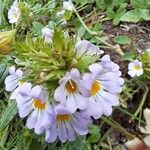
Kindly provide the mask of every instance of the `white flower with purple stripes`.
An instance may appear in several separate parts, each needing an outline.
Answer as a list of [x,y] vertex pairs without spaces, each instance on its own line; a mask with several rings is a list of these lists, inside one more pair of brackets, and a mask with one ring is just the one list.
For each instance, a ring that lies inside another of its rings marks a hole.
[[80,80],[80,74],[78,70],[76,69],[71,69],[71,71],[66,74],[62,79],[61,78],[59,82],[60,86],[55,90],[54,96],[55,100],[59,102],[63,105],[70,109],[72,111],[70,112],[75,112],[77,109],[84,110],[88,107],[87,106],[88,102],[86,97],[82,96],[80,92],[79,91],[79,86],[78,84]]
[[111,115],[112,111],[112,106],[117,106],[119,103],[118,96],[117,98],[117,93],[120,93],[122,88],[121,89],[121,85],[125,82],[124,81],[121,77],[120,79],[121,73],[119,70],[119,66],[111,61],[109,55],[105,55],[101,60],[101,62],[100,63],[96,63],[89,66],[89,69],[91,73],[87,73],[83,76],[83,80],[80,83],[80,90],[84,96],[88,97],[88,102],[89,102],[88,106],[86,110],[82,111],[83,115],[87,117],[93,116],[96,119],[100,118],[102,114],[106,115],[107,116]]
[[46,129],[45,135],[46,134],[45,138],[48,143],[50,143],[54,142],[57,138],[62,142],[64,143],[65,142],[68,140],[71,141],[75,140],[76,136],[79,135],[85,135],[89,132],[88,131],[89,124],[90,126],[92,122],[91,118],[88,119],[82,116],[82,114],[78,112],[71,113],[69,109],[61,105],[58,105],[54,107],[55,117],[55,123],[53,125]]
[[11,99],[15,99],[17,97],[18,93],[18,87],[22,85],[21,84],[24,82],[22,80],[23,72],[19,69],[16,70],[15,66],[11,66],[9,69],[9,74],[6,78],[5,81],[5,87],[6,91],[11,92],[12,92],[10,98]]
[[[16,99],[17,104],[20,118],[24,118],[28,116],[26,125],[29,129],[33,129],[34,127],[35,133],[40,134],[45,131],[43,124],[47,126],[50,126],[53,121],[53,110],[48,101],[48,95],[47,91],[44,90],[43,87],[39,86],[39,85],[32,87],[33,86],[29,83],[25,83],[20,87],[19,88],[19,94],[17,98]],[[49,121],[50,120],[52,121]]]

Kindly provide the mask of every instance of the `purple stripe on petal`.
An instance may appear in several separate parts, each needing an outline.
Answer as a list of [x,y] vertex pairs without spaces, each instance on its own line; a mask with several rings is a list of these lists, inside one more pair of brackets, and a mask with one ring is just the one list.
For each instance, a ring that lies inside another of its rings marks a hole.
[[58,136],[59,138],[62,143],[66,142],[67,138],[67,135],[65,126],[64,122],[60,122],[62,123],[58,123]]

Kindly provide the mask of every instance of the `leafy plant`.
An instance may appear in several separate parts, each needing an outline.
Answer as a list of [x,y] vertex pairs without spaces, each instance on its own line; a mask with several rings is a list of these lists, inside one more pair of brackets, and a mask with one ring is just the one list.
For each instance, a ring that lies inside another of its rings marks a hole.
[[125,0],[108,0],[110,1],[106,0],[96,0],[96,3],[98,7],[104,11],[106,11],[106,13],[107,17],[108,17],[113,20],[113,24],[116,25],[118,25],[120,21],[121,16],[125,14],[126,13],[126,9],[127,3],[126,4]]

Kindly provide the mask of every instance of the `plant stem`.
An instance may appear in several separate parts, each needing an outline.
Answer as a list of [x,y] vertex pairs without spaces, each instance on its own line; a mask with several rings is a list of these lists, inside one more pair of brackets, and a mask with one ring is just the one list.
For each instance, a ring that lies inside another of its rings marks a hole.
[[68,1],[71,3],[75,13],[81,23],[88,33],[94,36],[95,36],[95,38],[105,45],[109,47],[114,50],[117,50],[115,51],[121,55],[121,56],[124,55],[124,54],[121,49],[117,49],[119,48],[110,44],[101,38],[97,36],[99,36],[99,34],[98,33],[90,30],[86,25],[80,16],[75,7],[71,0]]
[[127,131],[118,123],[110,118],[109,119],[106,117],[103,116],[100,118],[112,127],[123,134],[124,135],[129,139],[130,139],[130,140],[134,138],[135,136]]
[[133,116],[131,120],[132,120],[136,117],[137,117],[140,112],[141,111],[142,111],[143,106],[145,102],[147,95],[149,91],[149,89],[146,85],[145,87],[145,91],[142,98],[137,110],[136,111]]
[[[133,117],[133,114],[129,112],[125,109],[124,109],[121,107],[117,107],[116,109],[127,115],[131,117]],[[145,121],[141,120],[137,117],[133,118],[135,119],[141,122],[141,123],[146,124]]]

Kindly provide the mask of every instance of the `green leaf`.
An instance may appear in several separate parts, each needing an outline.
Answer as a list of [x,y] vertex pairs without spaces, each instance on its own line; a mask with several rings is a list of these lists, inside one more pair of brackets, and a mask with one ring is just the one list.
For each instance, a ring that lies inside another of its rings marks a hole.
[[72,16],[72,11],[65,11],[65,13],[63,17],[65,20],[70,20]]
[[129,11],[123,15],[120,19],[120,21],[131,22],[135,23],[139,22],[141,18],[139,9],[137,9]]
[[150,19],[150,14],[149,10],[145,9],[135,9],[133,10],[132,10],[123,15],[120,19],[120,21],[131,22],[136,23],[143,20],[149,21]]
[[99,141],[101,137],[101,135],[99,134],[93,134],[95,135],[90,135],[88,138],[89,143],[95,143]]
[[125,53],[122,57],[123,60],[132,61],[135,57],[135,53],[132,51],[130,52]]
[[91,148],[90,144],[86,141],[84,137],[81,136],[77,137],[77,139],[75,141],[71,142],[68,144],[66,149],[69,150],[91,150]]
[[16,102],[14,100],[10,100],[8,105],[3,111],[0,116],[0,132],[2,132],[8,125],[12,120],[17,113],[17,109]]
[[92,134],[96,134],[100,132],[99,126],[95,125],[91,125],[89,128],[89,133]]
[[149,21],[150,19],[150,11],[146,9],[142,9],[140,10],[141,18],[142,18],[147,21]]
[[88,138],[89,143],[94,143],[98,142],[101,137],[99,126],[95,125],[91,125],[89,129],[90,136]]
[[84,70],[88,68],[89,65],[95,62],[99,59],[100,56],[98,55],[84,55],[81,59],[77,60],[77,64],[74,66],[80,70]]
[[131,4],[133,8],[137,8],[148,9],[150,5],[148,4],[149,0],[130,0]]
[[126,44],[130,44],[131,43],[131,39],[127,36],[116,36],[118,37],[114,37],[116,38],[114,39],[116,43],[123,45]]
[[9,67],[3,64],[0,64],[0,84],[2,84],[8,74],[8,71]]
[[32,23],[33,25],[34,32],[39,35],[43,34],[42,33],[42,31],[41,31],[44,26],[42,24],[35,21],[35,22]]

